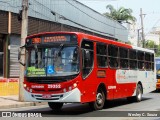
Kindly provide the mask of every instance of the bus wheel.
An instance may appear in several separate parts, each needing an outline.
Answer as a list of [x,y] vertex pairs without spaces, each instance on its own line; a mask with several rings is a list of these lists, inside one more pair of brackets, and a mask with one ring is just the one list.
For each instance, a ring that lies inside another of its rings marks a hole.
[[92,102],[89,103],[90,107],[94,110],[99,110],[103,108],[104,107],[105,99],[105,95],[103,90],[102,89],[98,89],[96,96],[96,101]]
[[127,98],[128,101],[131,102],[140,102],[142,99],[142,88],[140,84],[138,84],[137,87],[136,92],[136,96],[128,97]]
[[140,102],[142,99],[142,88],[140,84],[137,85],[135,100],[136,102]]
[[48,104],[51,109],[56,111],[61,110],[61,109],[63,105],[63,103],[50,102],[48,102]]

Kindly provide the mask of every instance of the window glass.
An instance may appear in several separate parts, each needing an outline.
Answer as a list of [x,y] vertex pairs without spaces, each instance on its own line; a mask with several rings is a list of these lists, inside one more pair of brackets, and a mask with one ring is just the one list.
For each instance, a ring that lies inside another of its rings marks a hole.
[[143,61],[139,61],[138,64],[138,69],[143,70],[145,69],[145,65]]
[[151,62],[145,62],[146,71],[147,70],[151,70]]
[[97,43],[97,54],[103,55],[107,55],[107,46],[104,44]]
[[154,62],[154,54],[152,54],[152,62]]
[[137,54],[138,56],[138,60],[144,60],[144,52],[140,51],[139,50]]
[[128,59],[120,59],[120,68],[126,68],[124,69],[128,68]]
[[117,57],[118,55],[118,47],[113,45],[108,45],[108,56]]
[[107,67],[107,46],[106,45],[101,43],[97,43],[96,48],[97,46],[96,50],[97,48],[97,63],[98,67]]
[[129,62],[130,66],[129,64],[130,68],[131,69],[137,69],[137,60],[130,60],[130,64]]
[[152,58],[152,69],[154,72],[154,54],[150,55],[152,56],[151,60]]
[[83,40],[82,43],[81,47],[82,45],[82,55],[83,69],[83,78],[84,78],[89,75],[89,74],[91,71],[93,67],[93,60],[94,62],[93,58],[94,60],[93,47],[93,42],[85,40]]
[[129,58],[132,59],[136,59],[137,57],[136,58],[137,54],[136,50],[134,50],[130,49],[129,52]]
[[147,61],[151,61],[151,55],[149,53],[145,53],[145,60]]
[[109,57],[109,64],[111,68],[118,68],[118,62],[117,58],[115,58]]
[[120,58],[128,58],[128,49],[124,48],[119,48]]

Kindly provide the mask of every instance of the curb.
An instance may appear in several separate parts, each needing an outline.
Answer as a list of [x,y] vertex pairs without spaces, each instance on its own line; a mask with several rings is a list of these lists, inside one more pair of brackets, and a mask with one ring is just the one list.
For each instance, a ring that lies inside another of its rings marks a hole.
[[24,107],[33,106],[46,105],[48,104],[45,102],[37,103],[39,102],[20,102],[19,104],[15,104],[5,105],[0,105],[0,110],[3,109],[17,108]]

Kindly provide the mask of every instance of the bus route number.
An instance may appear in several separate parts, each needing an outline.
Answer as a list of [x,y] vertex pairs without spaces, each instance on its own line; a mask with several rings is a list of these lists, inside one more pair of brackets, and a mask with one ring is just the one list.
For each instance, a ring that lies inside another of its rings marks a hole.
[[61,85],[59,84],[55,84],[51,85],[48,85],[48,88],[61,88]]

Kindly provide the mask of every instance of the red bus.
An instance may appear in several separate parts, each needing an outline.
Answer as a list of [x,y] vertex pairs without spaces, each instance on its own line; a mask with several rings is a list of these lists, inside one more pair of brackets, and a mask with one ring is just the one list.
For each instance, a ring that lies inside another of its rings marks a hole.
[[138,102],[142,100],[142,94],[148,93],[156,89],[156,78],[154,60],[154,52],[150,50],[132,46],[127,44],[86,34],[77,32],[49,32],[28,36],[25,43],[26,59],[24,82],[24,96],[26,101],[48,102],[49,106],[54,110],[60,110],[64,103],[88,103],[93,109],[98,110],[103,108],[106,101],[121,98],[126,98],[133,101],[138,101]]

